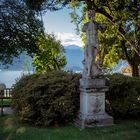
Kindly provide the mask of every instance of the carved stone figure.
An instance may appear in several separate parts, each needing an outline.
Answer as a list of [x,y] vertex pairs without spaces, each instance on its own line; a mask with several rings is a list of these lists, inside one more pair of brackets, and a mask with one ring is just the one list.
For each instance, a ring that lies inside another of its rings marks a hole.
[[86,39],[87,41],[85,51],[84,57],[85,57],[83,61],[84,69],[83,73],[83,77],[91,77],[96,76],[101,74],[101,70],[99,62],[99,60],[97,60],[97,57],[99,48],[97,47],[99,47],[98,40],[98,30],[100,30],[104,29],[105,25],[102,25],[96,22],[95,21],[95,14],[91,9],[88,14],[89,22],[86,23],[83,27],[82,31],[86,33]]
[[83,28],[83,32],[87,33],[86,34],[87,40],[85,51],[84,62],[83,60],[84,68],[82,77],[80,80],[80,110],[79,115],[75,122],[75,125],[81,127],[81,128],[88,127],[93,127],[97,125],[99,126],[106,125],[112,125],[113,123],[113,118],[106,113],[105,110],[105,93],[108,89],[108,88],[105,84],[105,80],[104,76],[98,76],[103,74],[102,73],[100,67],[99,61],[97,58],[99,54],[98,52],[99,48],[98,39],[98,30],[102,30],[103,31],[105,25],[102,25],[96,22],[95,21],[95,14],[93,11],[89,11],[88,17],[89,15],[89,22],[86,23]]

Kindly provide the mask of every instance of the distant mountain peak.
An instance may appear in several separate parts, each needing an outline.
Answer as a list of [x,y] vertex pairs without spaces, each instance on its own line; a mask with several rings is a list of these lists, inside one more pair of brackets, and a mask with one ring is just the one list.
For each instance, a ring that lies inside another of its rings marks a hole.
[[79,46],[75,45],[67,45],[69,46],[64,46],[65,49],[78,49],[83,50],[83,48]]

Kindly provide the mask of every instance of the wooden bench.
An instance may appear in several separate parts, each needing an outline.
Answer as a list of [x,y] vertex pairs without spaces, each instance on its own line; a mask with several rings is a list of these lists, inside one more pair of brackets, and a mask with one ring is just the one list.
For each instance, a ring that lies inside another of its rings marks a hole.
[[4,107],[3,100],[6,99],[12,99],[12,88],[7,88],[5,89],[0,91],[0,96],[1,106],[0,104],[1,110],[1,115],[5,114],[4,113],[3,109]]

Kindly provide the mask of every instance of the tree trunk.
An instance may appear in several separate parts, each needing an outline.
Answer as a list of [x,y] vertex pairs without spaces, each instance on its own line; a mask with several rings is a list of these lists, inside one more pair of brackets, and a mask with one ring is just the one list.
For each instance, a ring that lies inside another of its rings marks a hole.
[[132,77],[139,77],[139,73],[138,64],[134,62],[134,63],[130,65],[132,70]]
[[130,63],[129,63],[131,67],[132,72],[132,76],[135,77],[139,77],[139,68],[138,67],[140,63],[140,60],[138,54],[135,53],[133,57],[131,59]]
[[138,67],[140,63],[140,59],[139,55],[135,52],[135,54],[134,55],[130,57],[127,50],[126,44],[126,40],[122,40],[121,42],[123,51],[125,55],[127,62],[128,60],[129,65],[131,68],[132,76],[135,77],[139,77],[139,71]]

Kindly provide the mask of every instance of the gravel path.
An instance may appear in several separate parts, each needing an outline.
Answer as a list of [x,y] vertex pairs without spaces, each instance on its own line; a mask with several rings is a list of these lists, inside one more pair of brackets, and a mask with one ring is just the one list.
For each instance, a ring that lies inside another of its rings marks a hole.
[[[4,107],[3,110],[3,114],[12,114],[13,112],[14,111],[10,108],[12,107]],[[1,114],[1,107],[0,109],[0,116]]]

